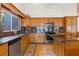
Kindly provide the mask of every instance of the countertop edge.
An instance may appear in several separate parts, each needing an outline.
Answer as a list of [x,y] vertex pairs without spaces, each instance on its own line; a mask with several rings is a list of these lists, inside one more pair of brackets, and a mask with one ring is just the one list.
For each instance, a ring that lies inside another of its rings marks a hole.
[[0,45],[5,44],[3,43],[8,43],[10,41],[15,40],[15,39],[20,37],[24,35],[27,35],[25,34],[17,34],[19,35],[15,35],[4,37],[0,38]]

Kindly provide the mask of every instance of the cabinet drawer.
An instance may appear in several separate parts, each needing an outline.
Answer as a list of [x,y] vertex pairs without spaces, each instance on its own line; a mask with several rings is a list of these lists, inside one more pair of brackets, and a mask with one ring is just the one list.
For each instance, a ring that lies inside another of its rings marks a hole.
[[66,42],[66,48],[71,48],[75,49],[78,48],[79,50],[79,41],[74,41],[70,42]]

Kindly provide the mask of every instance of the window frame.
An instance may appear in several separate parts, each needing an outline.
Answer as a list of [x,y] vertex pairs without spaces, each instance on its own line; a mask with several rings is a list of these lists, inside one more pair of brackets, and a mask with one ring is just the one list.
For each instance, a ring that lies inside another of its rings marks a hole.
[[[12,31],[19,31],[19,17],[15,15],[11,15],[14,17],[18,18],[18,29],[17,30],[13,30],[13,29],[12,27]],[[12,23],[13,18],[11,21]]]
[[[16,15],[12,13],[6,9],[1,10],[1,13],[5,13],[10,15],[11,19],[11,25],[10,23],[11,27],[10,30],[6,30],[2,32],[6,32],[15,31],[18,31],[19,30],[19,17]],[[17,30],[13,30],[12,25],[12,19],[13,21],[12,16],[17,17],[18,19],[18,29]]]

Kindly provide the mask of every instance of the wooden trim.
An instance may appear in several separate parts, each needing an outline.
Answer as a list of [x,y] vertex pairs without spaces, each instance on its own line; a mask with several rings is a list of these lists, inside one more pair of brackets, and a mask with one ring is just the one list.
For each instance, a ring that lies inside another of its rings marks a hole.
[[0,11],[1,9],[1,2],[0,4]]
[[65,18],[63,17],[30,17],[33,18]]
[[0,5],[5,9],[18,16],[20,16],[10,10],[9,8],[2,4]]
[[18,11],[23,15],[24,15],[25,18],[25,15],[20,11],[17,7],[10,3],[13,7],[17,9],[17,11]]
[[64,18],[69,17],[78,17],[76,16],[64,16]]
[[[24,18],[25,16],[22,12],[17,9],[13,4],[9,3],[1,3],[1,6],[6,9],[13,13],[14,14],[20,17]],[[16,14],[13,10],[13,9],[16,10]],[[8,7],[9,4],[12,8]]]

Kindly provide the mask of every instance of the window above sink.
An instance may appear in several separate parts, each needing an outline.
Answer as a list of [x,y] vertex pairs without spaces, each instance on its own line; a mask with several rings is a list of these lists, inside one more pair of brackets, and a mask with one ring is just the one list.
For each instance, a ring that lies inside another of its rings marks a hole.
[[16,15],[7,10],[3,10],[1,11],[2,17],[2,26],[3,32],[18,31],[19,29],[19,17]]

